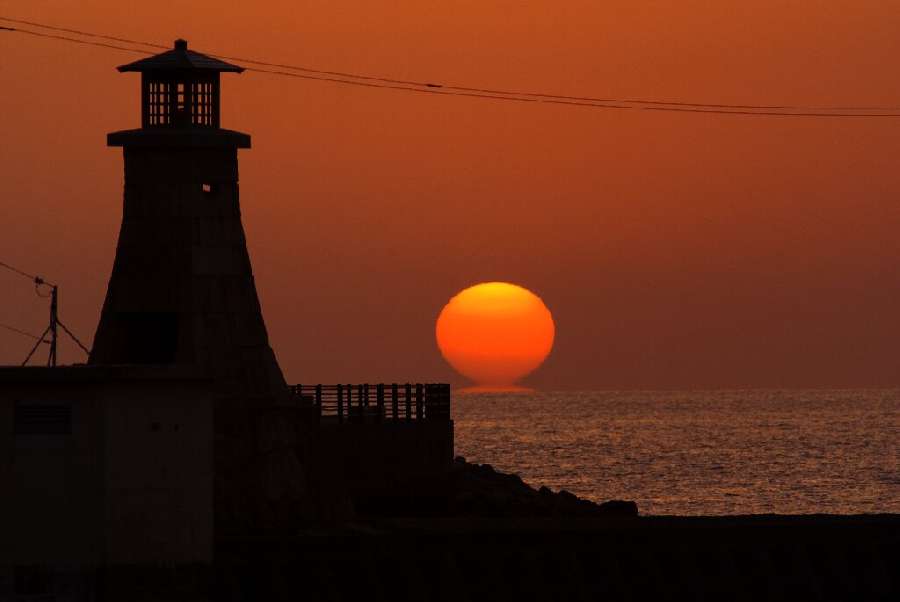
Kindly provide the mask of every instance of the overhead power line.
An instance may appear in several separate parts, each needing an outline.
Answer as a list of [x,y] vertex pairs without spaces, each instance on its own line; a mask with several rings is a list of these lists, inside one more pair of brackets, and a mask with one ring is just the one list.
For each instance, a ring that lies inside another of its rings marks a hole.
[[[7,263],[0,261],[0,267],[4,268],[33,282],[35,286],[35,291],[39,296],[50,299],[50,322],[44,332],[39,336],[6,324],[0,323],[0,327],[36,340],[36,342],[21,365],[26,365],[41,344],[50,344],[50,350],[47,365],[55,368],[57,361],[58,328],[61,327],[64,331],[86,354],[90,356],[90,350],[59,320],[58,305],[58,286]],[[50,295],[41,295],[41,287],[49,287]]]
[[31,280],[34,280],[36,277],[21,270],[15,267],[4,262],[0,261],[0,266],[12,272],[22,276]]
[[38,277],[28,273],[18,268],[4,262],[0,261],[0,266],[10,271],[26,278],[33,281],[37,281]]
[[2,30],[30,35],[43,38],[52,39],[74,43],[124,51],[133,52],[143,54],[153,54],[148,51],[125,47],[117,45],[87,40],[82,40],[70,37],[40,32],[32,31],[20,28],[16,28],[0,27]]
[[6,324],[0,323],[0,327],[7,330],[39,341],[45,341],[45,339],[34,334],[17,328]]
[[27,25],[50,30],[76,34],[82,36],[105,39],[113,41],[144,45],[157,48],[168,48],[168,46],[149,42],[145,42],[124,38],[117,37],[98,34],[81,30],[54,26],[38,22],[0,16],[0,20],[23,25]]
[[90,351],[64,324],[60,321],[58,321],[58,324],[81,349],[86,355],[90,356]]
[[[446,89],[485,94],[538,97],[574,101],[583,101],[603,103],[619,103],[661,105],[724,109],[795,110],[803,111],[900,111],[900,106],[822,106],[737,104],[707,103],[661,100],[603,98],[554,94],[517,90],[508,90],[462,86],[424,81],[410,80],[360,74],[348,72],[317,69],[309,67],[213,53],[206,53],[216,58],[280,69],[287,69],[315,74],[400,85],[416,86],[439,89]],[[0,20],[29,25],[52,30],[78,34],[84,36],[164,49],[169,49],[167,45],[67,28],[58,27],[36,22],[0,17]]]
[[[886,118],[900,117],[900,106],[836,106],[735,104],[691,102],[656,99],[604,98],[493,88],[486,88],[391,78],[347,72],[327,70],[208,52],[212,57],[258,66],[245,68],[249,71],[273,75],[371,88],[380,88],[436,95],[469,97],[493,100],[554,104],[606,109],[637,110],[777,117]],[[0,16],[2,21],[90,38],[89,40],[19,28],[0,28],[33,36],[142,54],[151,54],[155,51],[120,45],[125,44],[161,49],[170,48],[162,44],[24,20]]]
[[31,274],[7,263],[0,261],[0,267],[4,268],[14,273],[30,280],[35,284],[36,289],[42,286],[46,286],[53,287],[54,285],[43,278],[39,276]]

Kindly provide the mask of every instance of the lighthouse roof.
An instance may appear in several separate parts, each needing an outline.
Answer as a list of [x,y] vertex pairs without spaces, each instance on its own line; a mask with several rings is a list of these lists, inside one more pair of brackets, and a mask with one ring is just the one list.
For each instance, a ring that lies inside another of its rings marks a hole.
[[173,49],[165,52],[118,67],[118,71],[123,72],[172,71],[185,71],[242,72],[244,68],[188,49],[187,41],[180,39],[175,41]]

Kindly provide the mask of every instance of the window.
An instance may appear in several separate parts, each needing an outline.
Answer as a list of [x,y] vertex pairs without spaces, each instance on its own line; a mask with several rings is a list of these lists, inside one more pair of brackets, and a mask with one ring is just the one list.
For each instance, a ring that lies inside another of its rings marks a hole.
[[67,402],[21,401],[15,403],[14,412],[14,434],[19,435],[67,435],[72,433],[72,406]]
[[191,100],[192,104],[191,111],[191,124],[209,127],[214,127],[213,116],[213,84],[210,82],[191,82]]
[[154,126],[167,125],[172,122],[172,114],[170,102],[172,95],[172,84],[168,82],[149,82],[148,95],[149,105],[148,109],[149,125]]
[[188,125],[204,127],[217,127],[218,115],[215,104],[218,94],[217,82],[213,81],[147,81],[146,86],[147,103],[146,112],[148,126],[181,126]]
[[204,183],[201,185],[201,189],[205,196],[211,196],[215,194],[216,190],[216,186],[211,183]]
[[169,364],[174,362],[178,345],[179,322],[177,313],[157,312],[122,312],[115,314],[115,324],[114,329],[117,333],[112,352],[122,363],[143,364]]

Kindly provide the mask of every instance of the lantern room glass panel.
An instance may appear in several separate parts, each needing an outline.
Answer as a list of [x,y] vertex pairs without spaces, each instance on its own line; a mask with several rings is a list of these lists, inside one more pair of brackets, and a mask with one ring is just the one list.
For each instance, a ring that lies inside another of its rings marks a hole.
[[219,112],[218,108],[219,90],[218,74],[204,77],[190,76],[160,77],[147,73],[145,77],[142,98],[143,128],[219,128]]

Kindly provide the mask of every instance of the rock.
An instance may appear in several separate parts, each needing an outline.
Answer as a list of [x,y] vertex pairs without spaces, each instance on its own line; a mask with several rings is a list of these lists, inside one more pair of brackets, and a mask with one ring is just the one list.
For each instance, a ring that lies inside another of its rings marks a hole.
[[607,516],[637,516],[637,505],[633,502],[616,500],[599,505],[589,500],[581,498],[567,490],[553,491],[545,486],[536,489],[526,483],[517,475],[496,471],[491,465],[468,463],[461,457],[457,457],[451,470],[452,480],[452,491],[449,503],[450,516],[511,517],[530,517],[549,516],[572,517]]
[[511,488],[521,489],[527,487],[520,477],[516,474],[512,474],[498,473],[498,476],[502,477],[505,482],[505,484]]
[[637,505],[634,501],[616,500],[612,500],[600,504],[599,509],[603,515],[622,516],[638,516],[638,509]]
[[558,493],[559,498],[564,500],[567,502],[575,502],[579,501],[579,498],[570,492],[562,488]]

